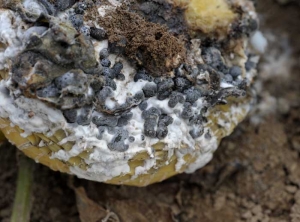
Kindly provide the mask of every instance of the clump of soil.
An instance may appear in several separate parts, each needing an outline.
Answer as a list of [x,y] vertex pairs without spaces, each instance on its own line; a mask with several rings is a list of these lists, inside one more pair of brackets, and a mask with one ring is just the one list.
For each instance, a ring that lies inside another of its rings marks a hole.
[[181,39],[176,37],[169,32],[167,28],[161,25],[149,22],[137,15],[128,11],[123,7],[119,7],[115,10],[107,13],[104,17],[99,19],[99,25],[107,31],[110,44],[112,50],[118,50],[125,53],[130,58],[138,65],[143,66],[149,71],[151,75],[156,76],[166,75],[169,72],[185,61],[186,55],[185,43]]
[[0,8],[13,8],[18,4],[20,3],[20,0],[0,0]]
[[167,1],[145,0],[137,0],[131,2],[133,3],[129,6],[131,10],[138,14],[149,22],[157,23],[158,24],[167,26],[169,31],[176,36],[182,35],[186,35],[188,32],[188,26],[185,19],[185,13],[184,15],[185,10],[179,7],[176,7]]

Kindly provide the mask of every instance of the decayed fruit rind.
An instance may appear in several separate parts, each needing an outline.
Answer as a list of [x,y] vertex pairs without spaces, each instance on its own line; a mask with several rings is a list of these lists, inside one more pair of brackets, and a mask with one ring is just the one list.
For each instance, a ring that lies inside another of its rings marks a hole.
[[[47,137],[42,134],[34,133],[27,137],[22,137],[21,135],[23,131],[17,126],[12,126],[8,119],[0,118],[0,128],[5,136],[10,142],[18,147],[24,154],[38,162],[50,167],[52,170],[59,171],[66,173],[70,173],[70,167],[77,166],[84,170],[85,170],[89,167],[84,160],[88,158],[88,148],[86,153],[82,153],[66,162],[56,159],[50,157],[52,152],[56,152],[61,149],[69,150],[72,148],[72,144],[68,143],[61,146],[57,144],[66,136],[63,130],[58,130],[52,137]],[[155,168],[151,168],[148,173],[137,176],[135,176],[135,171],[136,167],[144,165],[144,161],[151,158],[147,153],[139,153],[132,159],[128,161],[130,168],[130,173],[118,176],[104,182],[112,184],[121,184],[137,186],[144,186],[161,181],[172,176],[185,171],[190,164],[196,161],[196,159],[200,153],[200,147],[196,147],[194,155],[190,154],[186,154],[184,157],[185,163],[178,172],[175,167],[178,160],[175,154],[168,158],[168,151],[163,150],[164,145],[159,143],[154,146],[157,160]],[[218,143],[220,142],[222,138],[230,134],[239,122],[244,119],[248,112],[250,97],[241,99],[232,98],[227,105],[218,105],[211,109],[208,118],[208,123],[206,127],[209,127],[213,135],[217,137]],[[230,129],[219,128],[217,123],[219,118],[230,123]],[[238,114],[234,114],[231,109],[238,107],[242,110]],[[40,147],[41,141],[44,146]],[[167,160],[169,164],[165,164]]]
[[[1,130],[6,138],[28,156],[36,161],[41,163],[55,170],[67,173],[71,173],[70,168],[75,166],[86,171],[90,166],[85,162],[89,157],[89,153],[93,151],[88,148],[77,156],[71,158],[67,161],[62,161],[51,157],[51,154],[62,149],[66,150],[70,150],[73,144],[69,143],[58,145],[59,142],[66,137],[64,130],[58,130],[53,136],[49,137],[42,134],[34,133],[27,137],[22,137],[23,130],[17,126],[13,126],[8,119],[0,118],[0,143],[1,141]],[[117,176],[104,182],[114,184],[122,184],[138,186],[145,186],[149,184],[161,181],[186,170],[190,164],[194,163],[201,154],[201,147],[195,147],[195,152],[186,154],[183,158],[185,162],[179,170],[176,170],[176,164],[179,160],[175,154],[168,156],[168,151],[164,149],[164,144],[159,143],[153,146],[155,150],[156,166],[148,170],[147,174],[135,175],[136,168],[140,166],[144,166],[145,160],[152,159],[147,152],[141,153],[137,153],[133,158],[128,161],[130,172],[126,174]],[[181,0],[172,0],[174,2],[187,7],[186,17],[191,29],[200,30],[205,33],[210,33],[217,29],[222,33],[226,33],[228,27],[235,17],[235,15],[228,7],[224,0],[215,0],[211,1],[205,0],[193,0],[189,1]],[[224,137],[230,134],[239,122],[243,120],[248,112],[251,96],[244,98],[230,98],[227,105],[217,105],[209,110],[208,122],[205,127],[210,129],[213,136],[217,138],[217,144]],[[230,127],[226,128],[220,128],[217,122],[221,119],[229,123]],[[0,70],[0,79],[7,79],[8,73],[4,70]],[[210,4],[215,6],[219,4],[221,6],[214,9],[207,7]],[[201,10],[201,13],[195,17],[194,9]],[[205,21],[204,17],[211,18],[209,22]],[[238,113],[235,112],[236,108],[240,110]],[[243,56],[245,50],[241,50]],[[218,15],[218,19],[214,18]]]

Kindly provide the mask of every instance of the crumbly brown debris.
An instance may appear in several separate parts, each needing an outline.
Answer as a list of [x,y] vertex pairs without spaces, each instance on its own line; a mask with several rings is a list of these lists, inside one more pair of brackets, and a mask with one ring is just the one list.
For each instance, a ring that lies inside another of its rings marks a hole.
[[0,8],[12,8],[16,6],[16,5],[20,3],[20,0],[0,0]]
[[135,61],[137,65],[144,66],[152,75],[157,76],[165,75],[172,70],[185,61],[186,57],[186,51],[184,42],[178,38],[169,33],[166,27],[154,23],[148,22],[138,15],[127,11],[124,7],[118,7],[115,11],[111,11],[104,17],[99,19],[99,25],[103,27],[107,31],[109,42],[125,49],[125,54],[130,58]]

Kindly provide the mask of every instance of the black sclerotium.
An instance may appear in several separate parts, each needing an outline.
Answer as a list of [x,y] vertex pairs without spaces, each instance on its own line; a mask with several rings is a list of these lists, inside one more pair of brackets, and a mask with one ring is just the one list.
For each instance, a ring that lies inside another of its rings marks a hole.
[[120,40],[115,42],[109,42],[109,45],[108,46],[111,52],[115,54],[120,55],[125,53],[125,49],[127,42],[127,40],[125,36],[120,36]]
[[258,24],[256,19],[248,18],[250,19],[245,19],[241,22],[236,23],[238,22],[233,23],[232,28],[233,32],[230,34],[235,38],[239,38],[244,35],[247,35],[245,36],[249,37],[251,33],[255,31],[258,27]]
[[201,136],[201,134],[202,136],[204,132],[204,128],[201,126],[196,126],[195,128],[189,131],[189,133],[193,139],[195,139]]
[[103,83],[101,80],[102,79],[95,78],[93,82],[90,83],[91,88],[95,91],[93,92],[99,92],[102,88],[104,84]]
[[179,78],[175,78],[175,85],[176,89],[180,92],[182,92],[190,87],[192,86],[190,85],[192,85],[190,81],[184,78],[180,77]]
[[88,106],[86,106],[81,109],[77,118],[77,123],[80,125],[89,125],[91,121],[92,117],[92,107]]
[[102,74],[104,76],[112,79],[116,77],[114,70],[107,67],[103,67],[101,75]]
[[172,117],[165,114],[162,114],[161,116],[160,114],[159,121],[158,120],[159,124],[163,124],[167,126],[173,123],[173,119]]
[[42,44],[42,40],[37,36],[36,35],[32,35],[29,39],[27,46],[28,48],[32,48]]
[[242,74],[242,69],[238,66],[234,66],[230,68],[229,74],[234,78],[236,78]]
[[80,79],[81,76],[82,81],[81,83],[84,84],[83,80],[84,81],[86,81],[86,80],[84,75],[80,76],[81,75],[75,75],[77,74],[70,72],[68,72],[64,74],[63,75],[56,78],[55,78],[54,82],[58,89],[63,89],[69,86],[79,86],[80,82],[77,81]]
[[40,0],[39,2],[43,5],[49,15],[54,15],[56,11],[56,10],[53,4],[52,4],[47,0]]
[[188,102],[192,104],[198,100],[201,96],[201,94],[200,90],[197,89],[193,87],[191,88],[190,88],[184,91],[184,93],[186,96],[186,102]]
[[106,127],[104,126],[99,126],[98,129],[98,133],[97,138],[101,140],[103,137],[104,131],[105,133]]
[[101,60],[108,57],[109,55],[109,50],[106,48],[102,49],[99,53],[99,56]]
[[157,77],[153,79],[154,83],[156,84],[160,83],[166,79],[163,77]]
[[60,11],[64,11],[69,8],[73,6],[76,2],[76,0],[57,0],[55,6],[56,4],[57,9]]
[[204,135],[205,139],[210,140],[212,137],[210,133],[211,132],[208,132]]
[[244,91],[241,93],[240,94],[239,92],[240,96],[245,96],[246,94],[246,92],[245,92],[247,88],[247,80],[243,80],[239,81],[235,81],[237,82],[237,87],[242,90]]
[[184,106],[183,110],[181,114],[181,117],[184,119],[188,119],[192,117],[193,116],[193,112],[191,106],[191,104],[189,103],[185,103]]
[[179,103],[184,103],[185,100],[183,95],[180,93],[175,91],[171,93],[170,98],[168,102],[168,106],[171,108],[173,108]]
[[148,83],[143,87],[143,91],[146,97],[152,97],[156,95],[157,91],[157,85],[155,83],[151,82],[152,83]]
[[132,120],[133,114],[132,112],[127,112],[129,113],[123,113],[119,119],[118,118],[118,122],[117,124],[119,127],[126,126],[128,123],[131,118]]
[[137,105],[139,103],[135,98],[130,96],[131,97],[127,97],[126,100],[126,101],[124,105],[126,107],[130,107],[134,105]]
[[96,96],[97,96],[98,101],[103,104],[104,104],[106,99],[110,96],[112,95],[112,89],[110,87],[106,86],[102,88],[102,90],[98,92]]
[[44,88],[37,90],[37,96],[42,98],[46,98],[57,97],[60,95],[60,91],[59,90],[54,84],[51,84],[49,85]]
[[92,117],[92,121],[95,125],[100,126],[106,126],[115,127],[117,126],[119,117],[115,116],[107,116],[109,115],[103,116],[98,116],[96,115]]
[[83,24],[83,16],[81,15],[71,15],[70,18],[69,18],[73,26],[78,30]]
[[202,53],[202,57],[205,63],[219,70],[225,68],[225,65],[222,59],[221,53],[217,48],[213,47],[209,47],[207,48],[203,48]]
[[117,73],[116,79],[122,81],[126,80],[125,79],[125,75],[121,73],[119,73],[118,75]]
[[189,118],[189,125],[201,125],[199,124],[203,123],[203,116],[201,114],[199,115],[196,114],[194,115],[193,116]]
[[162,139],[166,137],[168,133],[168,129],[167,126],[173,123],[173,118],[165,114],[163,114],[159,116],[159,118],[156,131],[156,136],[158,139]]
[[91,27],[90,30],[90,36],[95,39],[99,41],[106,39],[106,36],[107,34],[105,30],[101,28]]
[[112,135],[116,134],[116,133],[119,129],[119,128],[107,126],[105,126],[107,130],[108,133]]
[[111,142],[108,144],[108,148],[113,151],[123,152],[127,150],[129,147],[129,145],[124,143],[125,141],[129,136],[129,134],[127,130],[122,129],[118,129],[117,131],[116,129],[116,133]]
[[116,90],[117,87],[115,81],[108,77],[105,77],[105,86],[109,86],[110,87],[114,90]]
[[142,91],[138,91],[133,97],[134,103],[137,104],[141,103],[145,98],[144,92]]
[[77,4],[75,8],[75,13],[78,14],[84,14],[84,12],[87,8],[87,5],[85,3],[81,2],[77,3]]
[[231,83],[233,80],[233,76],[229,74],[226,74],[224,77],[224,79],[226,82]]
[[134,81],[136,82],[141,79],[141,80],[150,81],[148,82],[153,81],[153,77],[149,76],[151,75],[145,74],[147,73],[143,70],[139,70],[141,71],[138,71],[134,77]]
[[144,101],[142,102],[138,105],[141,111],[142,110],[143,111],[147,109],[148,105],[147,101]]
[[245,67],[246,71],[250,71],[252,69],[256,68],[256,64],[257,65],[255,62],[251,61],[251,55],[248,55],[249,58],[248,59],[246,63],[245,62]]
[[110,67],[111,63],[109,59],[107,58],[105,58],[101,60],[101,65],[104,67]]
[[123,64],[120,62],[116,62],[113,67],[114,68],[112,68],[117,75],[121,73],[119,72],[121,72],[123,68]]
[[77,119],[77,110],[75,109],[71,109],[69,110],[64,110],[63,113],[64,116],[69,123],[75,123]]
[[178,77],[184,77],[186,74],[184,68],[183,70],[183,65],[181,65],[181,66],[175,69],[175,76]]
[[128,141],[131,143],[135,141],[135,137],[131,136],[128,138]]
[[174,83],[172,79],[168,78],[158,83],[157,88],[158,92],[157,93],[157,97],[159,100],[163,100],[169,97],[171,93],[174,86]]
[[149,137],[154,138],[156,137],[156,129],[158,117],[157,115],[150,115],[145,118],[144,127],[144,134]]
[[[199,74],[205,72],[203,71],[207,70],[202,68],[206,65],[202,64],[199,64],[198,67],[194,68],[193,68],[191,72],[187,74],[187,76],[189,80],[195,82],[193,83],[197,83],[202,79],[197,79],[197,78]],[[183,88],[183,91],[188,88],[187,86],[184,90]],[[199,85],[201,85],[200,83]]]
[[158,109],[154,107],[152,107],[142,112],[142,118],[146,119],[151,116],[155,116],[159,117],[161,115],[161,111]]
[[158,124],[156,132],[156,136],[158,139],[162,139],[166,137],[168,133],[168,129],[166,125],[164,124]]
[[90,28],[87,26],[81,26],[80,29],[80,33],[81,33],[86,36],[90,36]]

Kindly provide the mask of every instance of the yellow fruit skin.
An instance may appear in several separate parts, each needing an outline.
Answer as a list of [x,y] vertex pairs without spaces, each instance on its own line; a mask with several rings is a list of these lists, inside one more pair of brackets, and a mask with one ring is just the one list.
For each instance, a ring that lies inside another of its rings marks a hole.
[[186,8],[185,15],[187,23],[192,30],[199,31],[199,30],[206,34],[213,33],[217,33],[221,35],[227,33],[229,27],[236,17],[236,15],[230,8],[226,0],[172,0],[175,5]]
[[40,141],[39,138],[34,135],[25,138],[20,135],[23,131],[17,126],[12,127],[10,124],[10,121],[6,119],[0,118],[0,128],[5,137],[13,144],[19,148],[24,154],[33,159],[37,162],[41,163],[49,167],[53,170],[68,173],[69,169],[67,165],[61,161],[56,159],[51,159],[50,156],[50,152],[46,149],[41,148],[37,146]]

